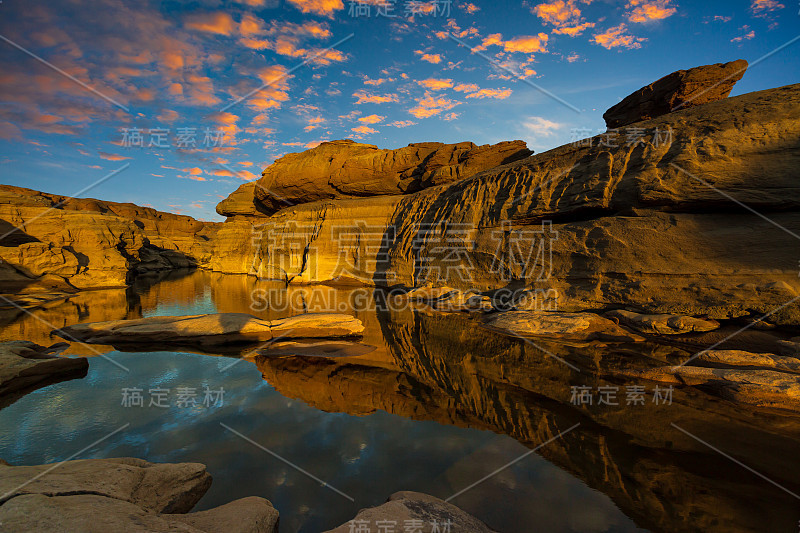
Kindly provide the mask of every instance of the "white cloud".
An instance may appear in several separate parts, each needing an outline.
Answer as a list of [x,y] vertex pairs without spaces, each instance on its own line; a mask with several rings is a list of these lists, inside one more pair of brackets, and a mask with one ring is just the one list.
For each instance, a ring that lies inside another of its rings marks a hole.
[[532,116],[523,121],[522,126],[524,129],[533,134],[539,136],[550,136],[555,134],[555,131],[562,128],[563,124],[551,121],[541,117]]

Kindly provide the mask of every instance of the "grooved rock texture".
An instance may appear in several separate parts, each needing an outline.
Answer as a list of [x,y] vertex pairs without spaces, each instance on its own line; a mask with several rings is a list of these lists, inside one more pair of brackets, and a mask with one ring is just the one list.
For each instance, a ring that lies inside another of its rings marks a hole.
[[[217,206],[217,212],[223,216],[252,215],[259,213],[272,213],[288,206],[332,198],[348,198],[411,193],[429,187],[467,178],[481,171],[529,156],[531,152],[523,141],[502,142],[495,145],[477,146],[470,142],[446,144],[436,142],[416,143],[397,149],[380,149],[373,145],[346,140],[323,143],[305,152],[287,154],[265,169],[256,185],[245,184]],[[256,199],[254,206],[247,197],[252,190]]]
[[[672,131],[672,141],[603,146],[594,138],[591,146],[565,146],[459,180],[410,194],[358,199],[325,200],[289,207],[264,220],[255,239],[251,225],[235,225],[242,238],[215,242],[213,269],[247,273],[298,283],[355,280],[368,284],[416,287],[428,284],[483,291],[518,285],[558,295],[558,310],[571,312],[622,306],[639,313],[705,316],[711,320],[768,313],[792,299],[799,292],[795,234],[800,234],[800,85],[790,85],[684,109],[639,125],[648,130]],[[775,324],[799,324],[800,315],[796,301],[769,317]],[[439,250],[447,237],[460,253],[444,258]],[[729,196],[760,212],[768,221],[734,203]]]
[[636,91],[606,111],[603,116],[608,128],[617,128],[641,121],[655,118],[681,108],[693,107],[727,98],[733,87],[743,76],[748,66],[747,61],[741,59],[732,62],[701,66],[685,70],[676,71]]
[[187,514],[207,491],[212,481],[204,466],[196,463],[158,464],[134,458],[115,458],[67,461],[56,468],[52,465],[14,466],[0,463],[0,523],[5,531],[16,533],[28,532],[79,531],[90,533],[103,533],[110,531],[193,533],[215,533],[223,530],[232,533],[277,533],[278,513],[266,499],[254,497],[240,499],[210,510]]
[[199,221],[187,216],[161,212],[132,204],[65,197],[2,184],[0,192],[0,257],[2,264],[0,279],[4,286],[17,292],[33,284],[75,289],[117,286],[126,286],[132,274],[201,266],[210,261],[210,241],[220,224]]

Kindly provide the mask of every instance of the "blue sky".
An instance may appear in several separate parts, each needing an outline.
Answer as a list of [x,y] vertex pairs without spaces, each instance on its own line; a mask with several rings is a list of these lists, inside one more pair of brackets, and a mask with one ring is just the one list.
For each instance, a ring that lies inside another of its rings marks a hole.
[[[303,150],[325,140],[351,138],[389,149],[424,141],[492,143],[523,138],[536,153],[573,141],[578,131],[603,132],[602,112],[631,92],[675,70],[743,58],[752,63],[800,35],[800,6],[793,0],[697,1],[658,0],[450,1],[365,0],[262,0],[173,2],[105,0],[4,0],[0,5],[0,142],[1,182],[56,193],[147,205],[208,220],[220,220],[213,207],[237,186],[260,175],[261,170],[283,154]],[[731,95],[797,83],[799,78],[800,39],[750,67]]]

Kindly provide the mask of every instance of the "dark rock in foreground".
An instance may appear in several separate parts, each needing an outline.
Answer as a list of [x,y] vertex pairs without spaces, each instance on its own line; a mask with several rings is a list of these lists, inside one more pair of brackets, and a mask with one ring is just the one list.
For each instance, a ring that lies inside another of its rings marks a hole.
[[67,345],[63,343],[46,348],[31,342],[23,341],[0,342],[0,409],[16,401],[19,397],[38,388],[67,379],[86,376],[88,368],[88,360],[81,358],[58,357],[54,354]]
[[157,464],[134,458],[116,458],[67,461],[60,465],[11,466],[0,463],[0,523],[7,532],[34,532],[73,531],[105,533],[112,531],[140,532],[231,533],[277,533],[278,513],[268,500],[256,497],[243,498],[210,510],[187,514],[207,491],[213,481],[203,465],[195,463]]
[[603,116],[608,128],[617,128],[645,120],[652,119],[679,109],[693,107],[727,98],[733,87],[743,76],[748,66],[747,61],[741,59],[736,61],[702,66],[674,72],[636,91],[605,112]]
[[450,531],[454,533],[490,533],[494,531],[476,518],[447,502],[426,494],[409,491],[401,491],[391,495],[385,504],[375,507],[361,510],[353,520],[325,533],[348,533],[354,531],[363,531],[358,529],[359,525],[366,525],[367,531],[372,530],[378,531],[378,522],[394,525],[397,532],[402,531],[410,524],[414,525],[408,529],[421,533],[426,533]]

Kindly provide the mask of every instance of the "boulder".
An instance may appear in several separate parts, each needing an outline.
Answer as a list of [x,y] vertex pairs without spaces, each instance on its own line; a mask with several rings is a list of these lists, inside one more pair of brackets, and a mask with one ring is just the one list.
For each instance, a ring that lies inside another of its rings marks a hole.
[[641,336],[628,332],[612,321],[593,313],[568,313],[544,311],[530,311],[514,310],[491,315],[485,323],[490,327],[519,337],[546,337],[578,341],[588,341],[597,340],[617,342],[636,342],[644,340]]
[[655,118],[682,108],[688,108],[727,98],[733,87],[743,76],[748,66],[747,61],[741,59],[732,62],[701,66],[685,70],[676,71],[634,92],[606,111],[603,116],[609,129],[618,128],[642,121]]
[[0,522],[4,531],[17,532],[81,531],[89,533],[110,531],[212,533],[224,530],[233,533],[277,533],[278,513],[266,499],[254,497],[244,498],[209,510],[187,514],[211,486],[211,478],[203,465],[194,463],[157,464],[134,458],[115,458],[66,461],[57,465],[15,466],[0,464]]
[[682,334],[696,332],[705,332],[714,330],[719,327],[719,322],[686,316],[665,314],[644,314],[623,310],[613,310],[604,315],[610,318],[615,319],[624,325],[643,333],[666,335]]
[[240,186],[232,193],[216,206],[217,213],[226,217],[255,217],[269,214],[256,199],[255,194],[256,182],[249,182]]
[[8,405],[23,395],[38,388],[61,381],[85,376],[88,371],[88,361],[84,358],[76,358],[60,357],[53,354],[69,346],[65,343],[56,344],[48,348],[26,341],[11,341],[0,343],[0,408]]
[[215,314],[181,316],[159,316],[136,319],[77,324],[52,331],[64,339],[99,344],[160,343],[207,346],[230,343],[268,341],[274,339],[312,338],[338,338],[359,336],[365,328],[360,320],[349,315],[339,314],[311,313],[272,321],[260,319],[246,313],[219,313]]
[[[448,502],[423,493],[408,491],[401,491],[391,495],[386,503],[379,506],[360,510],[354,519],[325,533],[346,533],[354,531],[364,531],[379,530],[379,523],[383,522],[384,526],[393,524],[398,532],[404,528],[421,533],[429,533],[447,531],[462,533],[490,533],[494,531],[481,521]],[[354,529],[360,526],[368,529]]]
[[[408,194],[426,188],[467,178],[479,172],[527,157],[532,153],[523,141],[513,141],[481,146],[468,142],[448,144],[434,142],[416,143],[397,149],[380,149],[373,145],[346,140],[323,143],[312,149],[299,153],[287,154],[265,169],[261,178],[252,186],[256,201],[256,212],[269,213],[298,204],[333,198],[357,198],[370,196]],[[254,214],[246,197],[251,187],[242,186],[218,206],[218,212],[226,217],[241,214]]]

